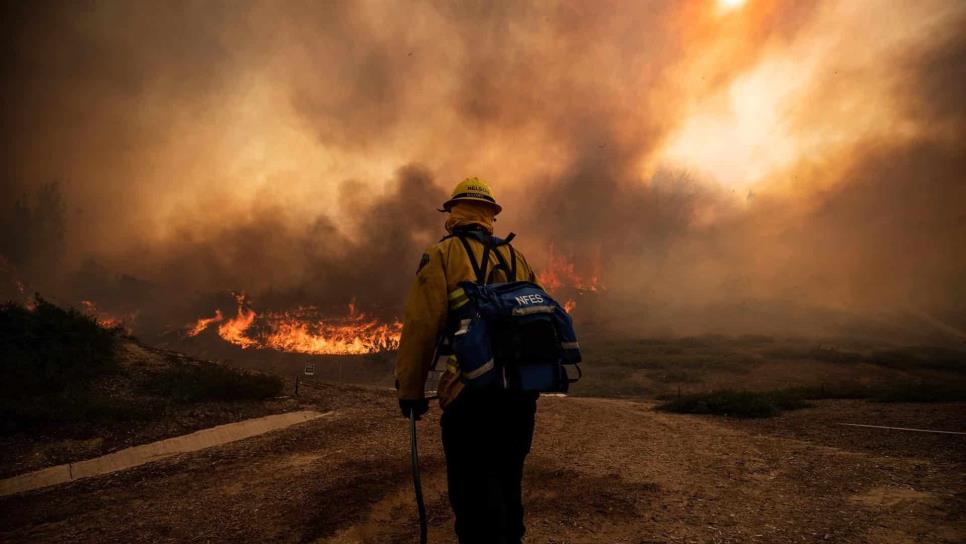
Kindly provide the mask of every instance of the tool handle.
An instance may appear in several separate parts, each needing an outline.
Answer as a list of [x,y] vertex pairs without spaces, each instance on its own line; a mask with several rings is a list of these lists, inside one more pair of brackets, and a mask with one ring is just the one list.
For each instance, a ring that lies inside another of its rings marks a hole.
[[415,410],[411,410],[410,415],[411,460],[414,487],[420,526],[420,544],[427,544],[427,522],[426,511],[422,491],[418,456],[417,439]]

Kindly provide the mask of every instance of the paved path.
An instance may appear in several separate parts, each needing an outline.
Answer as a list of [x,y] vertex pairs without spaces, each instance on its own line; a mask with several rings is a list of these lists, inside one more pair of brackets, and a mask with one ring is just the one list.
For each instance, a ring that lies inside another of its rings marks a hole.
[[79,462],[59,465],[0,480],[0,496],[8,495],[64,483],[92,476],[102,475],[135,467],[179,454],[192,452],[248,438],[315,419],[327,414],[309,410],[271,415],[218,426],[184,435],[124,449],[110,454]]

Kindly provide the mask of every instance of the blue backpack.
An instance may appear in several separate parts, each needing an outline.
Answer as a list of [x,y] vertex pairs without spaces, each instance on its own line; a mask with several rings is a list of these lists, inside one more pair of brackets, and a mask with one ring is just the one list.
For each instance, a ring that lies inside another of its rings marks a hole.
[[[463,281],[449,296],[450,306],[447,332],[439,353],[455,357],[465,386],[474,389],[499,389],[544,392],[566,392],[570,384],[579,380],[581,356],[571,318],[561,306],[537,284],[527,281],[513,281],[502,283],[488,283],[495,271],[502,268],[509,279],[516,279],[516,253],[509,243],[515,235],[500,239],[478,230],[456,232],[452,236],[459,238],[466,251],[477,278],[477,282]],[[480,240],[484,248],[481,263],[477,263],[468,241],[470,237]],[[487,275],[488,257],[492,250],[499,263]],[[501,245],[509,246],[510,264],[496,248]],[[568,367],[576,376],[572,379]]]

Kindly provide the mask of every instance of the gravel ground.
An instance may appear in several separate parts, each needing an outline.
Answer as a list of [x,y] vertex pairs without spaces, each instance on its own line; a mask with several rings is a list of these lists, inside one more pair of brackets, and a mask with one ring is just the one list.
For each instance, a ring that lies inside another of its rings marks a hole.
[[[592,398],[545,398],[540,401],[536,438],[527,469],[525,484],[529,543],[747,543],[751,542],[954,543],[966,541],[966,479],[961,436],[916,448],[916,438],[875,438],[832,425],[845,415],[908,423],[912,426],[953,426],[964,406],[871,405],[867,403],[819,402],[816,407],[765,421],[740,421],[654,412],[650,404]],[[408,463],[407,423],[399,418],[390,392],[328,387],[311,393],[334,415],[285,430],[126,471],[0,500],[0,542],[414,542],[417,532]],[[445,475],[435,410],[420,424],[423,478],[429,512],[431,542],[454,542],[445,490]]]

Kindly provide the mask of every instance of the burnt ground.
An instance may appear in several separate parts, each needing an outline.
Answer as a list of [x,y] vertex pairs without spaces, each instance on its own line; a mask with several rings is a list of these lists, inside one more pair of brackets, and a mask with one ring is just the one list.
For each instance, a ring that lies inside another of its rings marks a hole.
[[[651,404],[626,400],[581,398],[543,398],[540,402],[534,448],[528,463],[525,482],[529,543],[678,543],[819,542],[864,543],[961,542],[966,540],[966,437],[882,434],[836,426],[839,421],[882,424],[906,422],[911,426],[962,430],[963,405],[884,405],[855,401],[822,401],[809,408],[759,422],[655,412]],[[407,422],[398,416],[391,393],[330,386],[312,393],[336,413],[292,428],[114,474],[0,499],[0,542],[415,542],[417,531],[408,462]],[[454,542],[445,491],[445,471],[438,435],[438,410],[420,424],[424,487],[430,516],[430,542]]]

